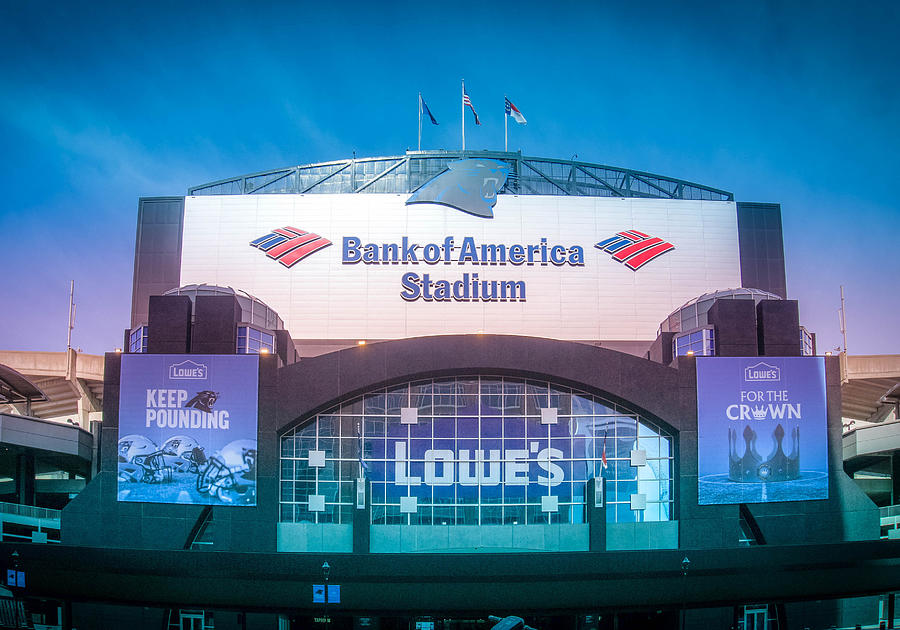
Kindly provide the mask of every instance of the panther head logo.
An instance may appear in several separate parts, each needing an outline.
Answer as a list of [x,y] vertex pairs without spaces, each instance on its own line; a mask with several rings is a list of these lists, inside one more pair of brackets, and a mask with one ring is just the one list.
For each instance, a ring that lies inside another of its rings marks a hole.
[[204,390],[199,392],[190,400],[185,403],[185,407],[191,407],[210,414],[213,406],[217,400],[218,393],[210,390]]
[[424,203],[432,203],[446,205],[483,218],[493,218],[493,207],[497,201],[497,194],[505,185],[509,172],[509,165],[499,160],[471,158],[450,162],[446,171],[430,180],[409,197],[405,204]]

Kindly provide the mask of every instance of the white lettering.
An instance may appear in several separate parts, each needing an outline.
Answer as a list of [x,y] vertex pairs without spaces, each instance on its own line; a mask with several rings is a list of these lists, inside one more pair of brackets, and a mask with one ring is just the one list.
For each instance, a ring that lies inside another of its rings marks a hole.
[[[464,486],[495,486],[501,484],[501,451],[494,449],[490,450],[487,464],[484,458],[484,450],[474,450],[475,458],[474,463],[470,458],[470,452],[467,448],[459,451],[459,483]],[[475,468],[472,475],[473,464]]]
[[407,476],[408,471],[407,446],[405,442],[399,441],[395,443],[395,485],[407,485],[416,486],[421,484],[421,478],[417,476]]
[[[565,480],[565,470],[555,461],[563,459],[564,452],[557,448],[545,448],[539,451],[535,442],[533,459],[529,459],[533,452],[526,449],[510,449],[503,452],[499,449],[490,449],[485,459],[485,450],[461,449],[457,455],[450,449],[429,449],[424,452],[424,477],[411,475],[407,442],[396,440],[394,460],[394,484],[398,486],[417,486],[423,484],[427,486],[452,486],[455,482],[467,487],[504,485],[527,486],[531,481],[529,474],[531,465],[535,463],[541,472],[537,476],[537,483],[553,487],[557,486]],[[220,422],[228,422],[223,418]]]
[[[450,450],[439,450],[431,449],[426,451],[425,456],[425,484],[435,486],[451,486],[454,482],[454,453]],[[441,462],[441,475],[436,475],[436,463]]]
[[539,452],[537,456],[538,464],[543,470],[550,473],[549,477],[543,475],[539,475],[538,482],[547,485],[551,487],[559,485],[564,479],[564,471],[560,466],[552,462],[552,459],[562,459],[563,453],[560,449],[552,448],[545,448]]
[[508,486],[515,486],[517,485],[528,486],[528,459],[529,451],[525,449],[510,449],[505,451],[505,481]]

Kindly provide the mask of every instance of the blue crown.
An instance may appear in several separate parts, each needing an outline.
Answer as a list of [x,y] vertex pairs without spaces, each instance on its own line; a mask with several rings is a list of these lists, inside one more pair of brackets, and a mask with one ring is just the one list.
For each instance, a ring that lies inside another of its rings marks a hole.
[[733,481],[751,483],[782,481],[793,480],[799,478],[799,427],[794,427],[791,432],[791,443],[790,456],[785,453],[783,442],[785,435],[785,430],[779,422],[772,435],[775,441],[775,447],[767,459],[763,460],[756,449],[757,434],[749,425],[745,426],[743,433],[744,446],[742,455],[738,455],[737,432],[733,429],[728,429],[729,447],[729,479]]

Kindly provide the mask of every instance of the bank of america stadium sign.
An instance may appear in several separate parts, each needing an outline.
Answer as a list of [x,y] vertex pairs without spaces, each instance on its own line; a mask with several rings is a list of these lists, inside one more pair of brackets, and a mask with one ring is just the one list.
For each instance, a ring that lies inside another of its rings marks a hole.
[[[363,243],[359,236],[347,236],[342,239],[342,264],[389,265],[435,265],[439,264],[519,266],[523,265],[584,266],[584,249],[578,245],[568,246],[549,243],[547,238],[541,238],[539,243],[527,244],[478,243],[473,237],[464,237],[458,240],[452,236],[446,236],[441,243],[417,243],[404,236],[398,243]],[[430,273],[407,272],[402,275],[400,296],[407,301],[421,299],[428,301],[510,300],[515,301],[527,299],[525,282],[520,280],[479,280],[479,273],[463,273],[458,280],[432,280]],[[326,239],[292,227],[276,228],[271,232],[250,242],[251,246],[266,252],[268,257],[278,261],[289,268],[310,254],[332,243]]]
[[[364,243],[358,236],[347,236],[342,239],[342,263],[373,265],[435,265],[440,264],[510,266],[532,265],[584,267],[584,249],[578,245],[551,244],[545,236],[533,244],[478,243],[473,237],[446,236],[440,243],[416,243],[405,237],[394,243]],[[432,280],[430,273],[407,272],[402,275],[400,296],[405,300],[445,301],[496,300],[524,301],[528,298],[525,281],[512,279],[479,279],[479,273],[464,273],[456,280]],[[329,240],[312,233],[287,226],[250,241],[250,246],[259,249],[288,268],[315,252],[331,244]],[[635,271],[659,256],[674,249],[672,244],[635,230],[629,230],[596,244],[597,248],[612,254],[613,258]]]
[[712,290],[741,286],[736,210],[734,202],[658,199],[634,199],[495,195],[489,217],[460,209],[469,196],[450,197],[437,189],[432,202],[399,194],[305,194],[186,197],[179,284],[204,283],[235,287],[258,297],[281,316],[287,329],[302,339],[389,339],[435,334],[494,333],[532,335],[563,339],[654,340],[660,321],[688,300]]

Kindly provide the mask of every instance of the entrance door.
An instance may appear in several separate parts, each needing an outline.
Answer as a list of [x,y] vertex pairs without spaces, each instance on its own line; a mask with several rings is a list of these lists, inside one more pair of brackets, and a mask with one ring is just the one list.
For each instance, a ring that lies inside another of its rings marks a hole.
[[204,621],[204,615],[203,611],[188,611],[182,610],[180,614],[180,626],[181,630],[205,630]]
[[744,611],[744,630],[767,630],[768,626],[768,606],[745,606]]

